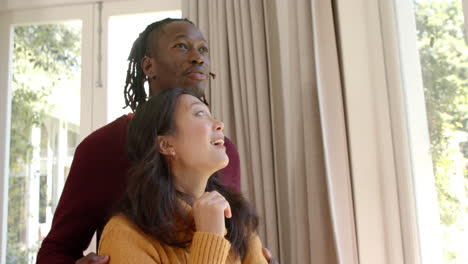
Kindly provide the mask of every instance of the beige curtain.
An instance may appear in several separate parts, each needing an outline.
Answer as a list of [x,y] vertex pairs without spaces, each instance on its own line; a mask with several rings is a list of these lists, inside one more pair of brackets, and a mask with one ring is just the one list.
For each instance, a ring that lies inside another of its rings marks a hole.
[[261,217],[260,235],[264,244],[283,263],[357,263],[357,253],[344,112],[334,20],[331,0],[235,0],[183,0],[183,14],[199,26],[210,44],[212,70],[218,77],[211,82],[207,95],[214,113],[225,122],[225,132],[237,145],[241,159],[242,189],[244,193],[256,207]]

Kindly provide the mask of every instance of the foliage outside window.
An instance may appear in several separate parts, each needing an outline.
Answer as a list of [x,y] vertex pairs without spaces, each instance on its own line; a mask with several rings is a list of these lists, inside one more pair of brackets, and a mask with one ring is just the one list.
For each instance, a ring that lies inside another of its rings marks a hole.
[[[12,73],[12,100],[9,177],[8,202],[8,214],[7,249],[6,264],[22,264],[30,263],[34,260],[40,241],[36,241],[35,246],[31,247],[26,243],[27,232],[39,232],[39,230],[30,230],[27,223],[31,213],[27,208],[28,199],[39,202],[39,212],[33,212],[39,215],[40,222],[45,221],[45,209],[48,205],[47,190],[47,178],[51,175],[40,175],[40,188],[38,197],[28,197],[29,175],[36,172],[30,172],[28,167],[33,158],[34,146],[31,139],[33,129],[45,130],[44,121],[50,117],[55,106],[51,102],[50,98],[52,90],[61,80],[65,80],[78,71],[80,67],[80,50],[81,38],[80,31],[65,24],[45,24],[39,25],[15,26],[14,31],[14,39]],[[42,136],[39,148],[48,147]]]
[[468,235],[468,76],[468,58],[467,35],[464,31],[464,22],[461,0],[415,0],[418,45],[421,63],[432,156],[439,207],[443,249],[444,263],[457,264],[468,263],[467,247],[466,243]]

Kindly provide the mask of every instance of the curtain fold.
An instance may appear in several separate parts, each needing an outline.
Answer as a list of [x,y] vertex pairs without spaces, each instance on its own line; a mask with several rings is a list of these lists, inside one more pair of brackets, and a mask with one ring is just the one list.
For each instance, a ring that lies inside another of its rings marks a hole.
[[210,82],[207,94],[213,113],[225,122],[225,134],[232,139],[238,148],[241,162],[241,179],[242,191],[255,206],[261,218],[259,233],[265,246],[283,263],[357,263],[357,255],[351,183],[346,136],[346,126],[341,87],[339,61],[333,13],[332,1],[296,0],[292,1],[268,0],[183,0],[183,15],[193,21],[202,31],[209,43],[211,55],[211,69],[218,77]]

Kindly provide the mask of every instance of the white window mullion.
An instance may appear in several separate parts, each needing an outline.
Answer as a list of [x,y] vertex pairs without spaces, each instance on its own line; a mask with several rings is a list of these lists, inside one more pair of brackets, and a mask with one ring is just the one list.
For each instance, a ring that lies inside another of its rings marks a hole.
[[11,95],[9,87],[9,76],[11,61],[10,53],[11,47],[11,37],[10,16],[6,14],[2,14],[0,17],[0,35],[2,36],[0,39],[0,101],[0,263],[5,263],[6,259],[7,228],[8,188],[9,147],[10,131]]
[[468,46],[468,0],[462,0],[463,12],[465,20],[464,19],[465,27],[465,35],[466,35],[465,39]]

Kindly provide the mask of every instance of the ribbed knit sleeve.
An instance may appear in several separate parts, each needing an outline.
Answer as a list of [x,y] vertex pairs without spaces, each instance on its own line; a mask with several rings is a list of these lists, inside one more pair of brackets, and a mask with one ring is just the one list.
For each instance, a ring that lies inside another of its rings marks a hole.
[[224,264],[229,254],[230,248],[230,242],[226,239],[218,235],[212,233],[202,232],[195,232],[192,242],[189,259],[188,263],[193,264]]

